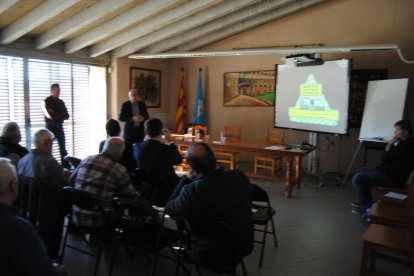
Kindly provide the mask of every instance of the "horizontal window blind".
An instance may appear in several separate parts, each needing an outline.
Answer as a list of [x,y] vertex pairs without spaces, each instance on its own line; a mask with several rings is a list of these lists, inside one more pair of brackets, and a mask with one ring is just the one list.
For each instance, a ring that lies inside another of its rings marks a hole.
[[[41,103],[50,95],[50,84],[59,83],[61,90],[60,98],[64,101],[70,116],[69,120],[65,120],[64,127],[68,154],[76,157],[83,158],[92,152],[91,148],[97,148],[99,143],[95,142],[105,138],[105,134],[95,130],[104,127],[106,108],[102,101],[94,99],[97,94],[91,84],[91,68],[96,68],[86,65],[35,59],[24,59],[19,57],[5,56],[0,56],[0,127],[11,121],[18,123],[21,129],[23,146],[33,147],[31,138],[36,131],[45,127],[44,116]],[[25,63],[27,61],[28,91],[24,92],[24,73]],[[53,154],[56,159],[60,160],[57,141],[53,147]],[[106,85],[100,85],[102,93],[98,93],[100,97],[106,98]],[[94,69],[93,81],[96,87],[97,74],[98,70]],[[29,145],[26,145],[25,129],[32,135],[27,140]],[[105,80],[105,70],[101,69],[99,78]],[[90,107],[95,104],[101,104],[98,109]],[[25,95],[27,100],[25,103]]]

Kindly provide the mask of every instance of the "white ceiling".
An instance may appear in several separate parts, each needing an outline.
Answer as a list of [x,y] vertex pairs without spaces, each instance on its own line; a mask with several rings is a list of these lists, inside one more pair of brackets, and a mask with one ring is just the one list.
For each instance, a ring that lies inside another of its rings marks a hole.
[[35,49],[42,51],[57,44],[61,45],[63,51],[68,54],[85,51],[93,58],[109,53],[112,57],[123,57],[134,53],[142,54],[191,51],[214,42],[323,2],[327,0],[145,0],[9,0],[0,0],[0,43],[4,46],[11,45],[21,38],[29,38]]

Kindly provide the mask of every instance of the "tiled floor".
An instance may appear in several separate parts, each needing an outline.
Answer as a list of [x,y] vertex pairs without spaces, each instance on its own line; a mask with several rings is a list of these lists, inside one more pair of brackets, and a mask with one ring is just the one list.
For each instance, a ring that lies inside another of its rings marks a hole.
[[[341,188],[332,183],[327,183],[320,189],[315,181],[305,178],[303,182],[305,185],[299,190],[294,190],[293,198],[284,198],[282,182],[275,182],[251,180],[253,183],[257,183],[270,194],[273,206],[278,210],[275,219],[279,244],[278,248],[273,247],[270,238],[266,248],[263,268],[258,268],[259,246],[256,245],[253,253],[245,259],[248,275],[253,276],[271,275],[290,276],[346,276],[359,275],[359,271],[361,248],[361,237],[366,228],[362,223],[362,217],[350,213],[349,202],[355,200],[354,192],[349,183],[345,188]],[[67,248],[67,254],[64,260],[69,276],[80,276],[93,275],[94,259]],[[137,257],[134,261],[127,256],[123,256],[121,260],[124,264],[116,264],[114,275],[147,275],[150,265],[144,257]],[[377,267],[392,275],[408,275],[407,268],[391,265],[385,262],[379,262]],[[175,265],[169,260],[161,260],[157,268],[157,275],[174,275]],[[98,275],[107,275],[107,269],[111,250],[108,249],[102,261]],[[192,275],[197,275],[194,270]],[[208,272],[202,275],[210,275]]]

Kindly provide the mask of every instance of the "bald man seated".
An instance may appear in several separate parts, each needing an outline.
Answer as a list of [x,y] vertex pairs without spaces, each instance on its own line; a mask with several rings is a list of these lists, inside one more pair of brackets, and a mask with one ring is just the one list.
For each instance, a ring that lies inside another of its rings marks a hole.
[[11,206],[16,199],[18,194],[18,181],[15,169],[8,159],[4,158],[0,158],[0,250],[0,275],[50,276],[53,275],[66,275],[65,273],[57,270],[52,266],[50,259],[48,259],[44,246],[32,224],[20,216],[18,210]]
[[109,137],[105,143],[101,154],[89,156],[81,162],[75,173],[75,188],[81,190],[94,194],[103,204],[103,211],[98,210],[94,211],[84,210],[74,206],[72,209],[72,215],[73,223],[79,226],[90,227],[98,227],[111,225],[114,215],[114,211],[111,204],[111,200],[115,196],[132,197],[136,195],[136,190],[133,184],[129,173],[125,167],[118,162],[122,156],[125,146],[123,139],[119,137]]
[[[234,241],[239,251],[240,257],[248,255],[253,250],[253,221],[250,198],[252,187],[247,177],[239,170],[228,171],[216,170],[216,159],[212,150],[206,143],[194,143],[187,149],[186,158],[191,169],[188,175],[182,178],[166,205],[165,211],[175,220],[187,220],[191,228],[191,236],[190,245],[186,253],[188,257],[198,263],[211,268],[224,268],[233,264]],[[233,231],[232,238],[215,228],[221,223],[228,225]]]

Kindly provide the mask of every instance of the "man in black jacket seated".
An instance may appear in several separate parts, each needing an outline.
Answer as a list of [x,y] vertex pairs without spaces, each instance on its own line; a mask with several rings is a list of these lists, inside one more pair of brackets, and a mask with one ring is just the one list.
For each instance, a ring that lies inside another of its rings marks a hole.
[[[162,122],[157,118],[152,118],[145,122],[145,131],[148,137],[144,142],[140,143],[138,151],[138,167],[147,172],[153,175],[157,175],[165,183],[159,183],[161,190],[158,191],[158,195],[153,204],[157,205],[164,206],[171,194],[174,190],[180,178],[176,174],[173,165],[179,165],[182,161],[182,157],[178,150],[176,145],[172,143],[172,138],[169,131],[163,128]],[[168,143],[169,144],[164,144],[161,139],[163,132]]]
[[[213,268],[225,267],[232,264],[232,252],[235,241],[241,257],[251,253],[253,246],[253,222],[250,196],[252,187],[246,176],[238,170],[228,171],[216,170],[216,159],[211,149],[204,143],[191,144],[187,151],[186,157],[191,169],[188,176],[183,177],[166,205],[166,212],[174,219],[179,220],[186,219],[191,227],[191,245],[187,253],[188,257],[200,264]],[[222,222],[233,228],[234,234],[232,238],[223,237],[223,232],[216,231],[217,222]]]
[[384,152],[381,166],[375,166],[361,167],[354,176],[352,180],[354,186],[359,196],[360,202],[352,202],[351,205],[354,208],[351,213],[360,214],[364,214],[373,203],[370,190],[372,186],[390,187],[397,188],[402,188],[405,184],[410,174],[414,169],[414,140],[412,126],[410,122],[406,120],[401,120],[395,123],[395,135],[387,145]]
[[[119,161],[129,172],[133,172],[136,168],[136,162],[133,156],[133,149],[132,144],[128,143],[129,142],[124,141],[125,147],[125,149],[121,158]],[[116,137],[120,135],[121,130],[119,122],[113,119],[109,119],[106,124],[105,126],[108,137]],[[100,142],[99,149],[99,153],[102,153],[106,140],[104,140]]]

